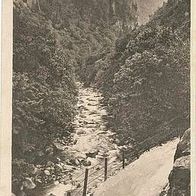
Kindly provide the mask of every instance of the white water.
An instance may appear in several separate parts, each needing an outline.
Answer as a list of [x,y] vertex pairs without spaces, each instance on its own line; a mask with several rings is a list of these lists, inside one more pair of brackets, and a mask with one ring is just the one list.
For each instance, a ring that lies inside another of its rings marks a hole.
[[[109,163],[113,162],[115,166],[118,166],[119,162],[117,159],[119,152],[118,145],[114,144],[112,138],[111,139],[112,132],[106,129],[104,120],[101,118],[105,115],[107,115],[106,111],[100,102],[103,98],[101,94],[97,91],[92,88],[84,88],[82,84],[78,82],[79,94],[77,108],[78,113],[74,121],[75,131],[72,135],[75,141],[74,145],[68,147],[66,151],[73,155],[76,159],[80,160],[81,158],[86,157],[86,153],[94,153],[98,154],[93,158],[89,157],[86,159],[92,163],[89,167],[91,174],[97,168],[91,168],[98,164],[102,168],[104,161],[104,157],[106,154],[109,158]],[[57,185],[49,188],[44,195],[48,195],[52,194],[58,196],[64,196],[64,192],[75,189],[76,187],[69,184],[65,185],[61,183]],[[74,171],[73,176],[73,180],[84,171],[87,167],[83,167],[78,166],[78,169]],[[89,186],[91,188],[96,187],[104,178],[100,178]],[[77,180],[82,181],[84,177],[84,174]],[[100,171],[98,173],[90,177],[93,178],[97,176],[95,175],[100,175]],[[113,173],[115,170],[113,168]]]
[[109,150],[113,150],[117,149],[117,147],[112,141],[109,137],[112,133],[110,131],[106,130],[105,123],[102,118],[105,115],[107,115],[106,111],[103,106],[101,106],[100,102],[103,97],[102,96],[99,92],[94,90],[91,88],[83,88],[81,84],[79,83],[78,82],[79,90],[79,95],[78,108],[79,112],[75,119],[74,123],[76,127],[76,134],[74,134],[74,138],[78,142],[73,146],[71,148],[81,153],[86,153],[98,151],[102,153],[103,154],[107,153]]
[[[101,106],[100,102],[102,98],[101,94],[91,88],[85,88],[78,82],[79,92],[79,99],[77,107],[78,111],[78,115],[76,117],[74,122],[75,126],[75,132],[73,135],[76,143],[73,145],[68,147],[67,151],[68,151],[74,155],[76,159],[86,156],[86,153],[92,153],[96,152],[99,154],[92,158],[88,157],[87,160],[91,162],[91,166],[88,167],[91,173],[95,170],[93,166],[98,164],[101,168],[103,165],[103,159],[106,154],[109,156],[109,165],[112,161],[112,168],[109,175],[118,174],[115,176],[111,176],[104,184],[103,179],[102,171],[98,172],[89,179],[90,182],[92,178],[102,175],[102,176],[88,186],[88,190],[92,190],[90,192],[95,192],[95,196],[158,196],[160,192],[167,182],[169,174],[172,168],[174,155],[178,139],[167,143],[160,147],[155,148],[141,155],[140,158],[125,168],[125,170],[117,171],[121,165],[117,157],[119,156],[119,147],[115,145],[110,137],[113,132],[106,130],[105,123],[102,118],[103,116],[107,114],[103,106]],[[77,189],[71,183],[65,184],[59,184],[57,185],[48,189],[46,194],[47,196],[51,193],[56,196],[64,196],[66,191]],[[73,172],[73,181],[81,172],[85,171],[85,167],[79,167]],[[73,191],[72,195],[80,196],[83,193],[75,194],[78,190]],[[84,174],[77,180],[82,181],[84,177]],[[83,186],[82,182],[81,186]]]

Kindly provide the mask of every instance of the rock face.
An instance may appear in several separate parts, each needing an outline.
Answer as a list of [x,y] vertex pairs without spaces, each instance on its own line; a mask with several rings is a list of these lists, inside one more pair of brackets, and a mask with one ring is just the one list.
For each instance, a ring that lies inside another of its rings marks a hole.
[[140,24],[144,24],[149,21],[149,17],[160,7],[164,4],[163,3],[167,1],[168,0],[139,0],[137,1],[138,9],[138,23]]
[[[190,20],[189,16],[190,10],[190,6],[189,1],[184,0],[178,3],[168,2],[152,16],[149,23],[137,28],[125,37],[116,41],[115,52],[108,54],[103,58],[96,62],[94,66],[100,66],[100,70],[96,76],[95,81],[96,86],[101,89],[104,97],[104,103],[107,107],[107,111],[111,116],[108,120],[108,127],[116,133],[117,137],[122,145],[130,143],[134,146],[139,142],[138,147],[143,150],[171,139],[178,136],[190,127],[189,122],[189,102],[190,96],[189,85],[189,71],[190,66],[189,61],[189,28]],[[175,40],[177,31],[182,39],[187,41],[186,47],[182,47],[180,41],[168,41]],[[168,92],[168,97],[160,91],[160,86],[164,88],[164,92]],[[175,112],[169,105],[176,105]],[[164,58],[170,61],[166,67]],[[180,72],[177,71],[179,65],[183,65]],[[181,96],[177,96],[178,92],[183,92]],[[167,55],[170,50],[172,55]],[[181,80],[185,80],[182,82],[175,82]],[[170,83],[173,83],[172,88],[171,87]],[[178,43],[178,47],[174,46]],[[180,60],[177,63],[176,59]],[[185,72],[186,77],[183,76]],[[181,89],[187,89],[182,91]]]
[[174,164],[173,169],[170,174],[169,177],[169,189],[167,194],[165,195],[170,196],[189,196],[190,194],[190,129],[186,131],[178,145],[177,148],[174,160]]
[[82,21],[87,23],[91,25],[99,26],[106,25],[113,25],[117,28],[123,29],[123,30],[127,29],[132,28],[137,19],[136,17],[137,9],[136,3],[134,3],[134,0],[96,0],[92,1],[86,0],[69,0],[65,1],[59,0],[53,1],[55,0],[27,0],[28,6],[34,9],[40,10],[45,12],[50,19],[54,22],[63,25],[70,23],[75,23],[76,25]]

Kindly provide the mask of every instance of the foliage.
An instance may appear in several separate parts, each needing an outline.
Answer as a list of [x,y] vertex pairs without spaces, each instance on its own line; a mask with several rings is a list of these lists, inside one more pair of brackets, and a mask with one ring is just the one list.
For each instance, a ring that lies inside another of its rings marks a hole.
[[[102,91],[109,115],[108,126],[117,133],[117,142],[124,144],[137,143],[139,147],[150,146],[169,139],[179,134],[189,126],[189,59],[190,1],[169,1],[151,17],[151,21],[145,25],[137,27],[137,7],[132,0],[112,0],[108,1],[102,0],[97,1],[81,0],[40,0],[39,10],[37,6],[30,7],[24,0],[14,0],[14,54],[13,59],[14,63],[13,70],[13,182],[20,182],[27,177],[33,178],[45,183],[52,182],[51,176],[44,175],[44,170],[48,163],[56,164],[58,161],[56,157],[58,150],[53,141],[58,141],[65,145],[72,142],[71,135],[73,130],[72,123],[75,113],[75,105],[77,101],[77,90],[75,80],[79,78],[87,85],[93,84]],[[41,174],[32,173],[34,167],[41,167]],[[139,145],[142,140],[145,146]],[[50,169],[53,175],[54,170]],[[55,175],[54,179],[59,178]]]
[[59,138],[65,143],[71,142],[70,135],[73,129],[72,122],[75,115],[75,105],[77,101],[77,90],[75,82],[74,64],[74,60],[70,59],[69,54],[64,51],[61,45],[58,45],[57,33],[55,29],[51,27],[51,23],[42,16],[33,12],[22,4],[16,4],[14,8],[14,54],[13,58],[14,62],[13,69],[13,148],[13,179],[21,181],[26,175],[31,177],[30,170],[24,170],[32,165],[36,166],[40,164],[44,164],[49,160],[53,158],[55,161],[55,155],[58,151],[52,142]]
[[[20,182],[27,177],[32,177],[36,182],[36,175],[32,175],[29,169],[24,169],[32,166],[44,168],[50,160],[54,163],[58,162],[56,158],[58,150],[54,143],[57,141],[65,145],[72,142],[71,134],[73,130],[72,123],[75,113],[75,105],[77,101],[76,74],[83,78],[93,79],[92,75],[99,70],[99,66],[92,72],[91,68],[95,61],[105,55],[113,45],[114,41],[122,29],[122,22],[124,27],[135,20],[133,10],[127,5],[131,2],[124,0],[122,5],[119,1],[103,1],[69,0],[65,1],[59,0],[47,0],[37,1],[32,1],[14,0],[14,16],[13,75],[13,178],[13,182]],[[52,179],[42,173],[41,176],[42,182],[51,182]],[[112,4],[118,4],[119,10],[113,10]],[[121,26],[115,26],[119,22]],[[127,8],[125,13],[123,8]],[[124,20],[127,15],[127,21]]]
[[[171,138],[180,134],[189,126],[190,89],[189,84],[190,56],[189,52],[190,44],[189,36],[190,22],[190,6],[188,1],[169,2],[154,15],[149,23],[133,30],[123,38],[117,40],[116,45],[116,51],[112,52],[108,55],[101,58],[102,64],[99,71],[99,79],[95,80],[95,84],[101,89],[105,97],[105,101],[110,115],[108,126],[117,133],[121,144],[134,141],[139,143],[149,138],[155,138],[154,145],[166,139]],[[149,145],[147,141],[145,145]]]

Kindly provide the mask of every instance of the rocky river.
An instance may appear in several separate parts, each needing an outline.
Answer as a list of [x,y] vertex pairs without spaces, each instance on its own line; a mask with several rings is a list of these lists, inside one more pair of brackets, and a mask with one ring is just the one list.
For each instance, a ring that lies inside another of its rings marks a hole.
[[[77,114],[74,121],[74,132],[72,135],[73,140],[73,144],[64,148],[64,153],[73,156],[77,165],[73,167],[73,171],[71,175],[65,179],[60,182],[56,181],[53,185],[48,187],[41,195],[46,196],[51,195],[60,196],[64,196],[69,190],[74,195],[81,195],[83,185],[85,167],[89,169],[89,174],[88,193],[91,194],[98,185],[103,182],[104,178],[104,158],[107,157],[108,159],[108,164],[110,167],[108,172],[108,176],[113,175],[121,168],[120,155],[120,148],[113,142],[112,131],[106,129],[106,123],[104,119],[107,115],[107,113],[104,107],[101,103],[102,97],[101,93],[97,91],[91,87],[86,88],[79,82],[77,83],[79,91],[77,109],[78,113]],[[71,167],[66,165],[62,163],[62,167]]]

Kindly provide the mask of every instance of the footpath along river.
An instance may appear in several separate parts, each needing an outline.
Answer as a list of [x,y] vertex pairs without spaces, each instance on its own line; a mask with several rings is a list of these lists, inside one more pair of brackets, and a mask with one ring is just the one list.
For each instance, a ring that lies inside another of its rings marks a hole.
[[164,187],[168,182],[168,176],[171,171],[173,166],[174,156],[179,139],[174,139],[176,140],[170,141],[162,146],[151,149],[149,152],[146,152],[140,156],[140,158],[129,165],[124,170],[120,171],[117,175],[112,177],[100,186],[98,188],[95,192],[94,196],[153,196],[159,196]]
[[[89,168],[89,182],[92,181],[88,186],[88,192],[90,193],[94,192],[94,190],[99,184],[103,182],[104,176],[104,157],[107,156],[108,158],[108,162],[111,166],[108,175],[114,175],[121,166],[120,159],[119,160],[120,153],[120,149],[113,141],[112,137],[113,133],[109,130],[106,129],[106,123],[103,118],[107,115],[107,113],[104,107],[101,103],[102,97],[101,93],[90,87],[86,88],[80,83],[77,83],[79,91],[77,109],[78,113],[75,118],[74,123],[75,128],[74,132],[72,136],[74,140],[74,144],[67,147],[65,151],[73,155],[77,161],[85,160],[85,167],[82,163],[82,166],[78,163],[78,167],[74,171],[72,175],[72,180],[65,183],[55,183],[56,185],[52,186],[43,192],[45,193],[41,194],[45,196],[51,195],[60,196],[64,196],[65,192],[70,191],[74,193],[71,195],[81,195],[82,188],[83,184],[84,174],[85,168]],[[96,179],[93,181],[91,180]]]
[[[140,156],[140,158],[129,165],[122,171],[122,164],[120,154],[120,150],[122,147],[115,145],[111,136],[113,135],[112,131],[106,129],[106,122],[103,120],[107,113],[104,107],[101,103],[102,97],[101,93],[90,87],[86,88],[80,83],[78,83],[79,94],[77,108],[78,113],[75,118],[74,123],[75,129],[72,135],[74,141],[72,145],[66,147],[65,153],[72,154],[74,158],[78,162],[73,171],[71,177],[60,183],[58,181],[53,185],[44,190],[39,196],[66,196],[68,191],[70,191],[72,196],[81,196],[83,188],[84,172],[87,167],[89,170],[89,174],[87,196],[95,195],[96,196],[142,196],[148,194],[148,196],[158,196],[160,192],[167,182],[169,173],[170,173],[173,163],[173,159],[178,139],[169,142],[160,147],[156,147]],[[108,158],[108,177],[112,176],[104,183],[104,159],[106,155]],[[85,161],[80,165],[81,160]],[[71,166],[63,165],[69,167]]]

